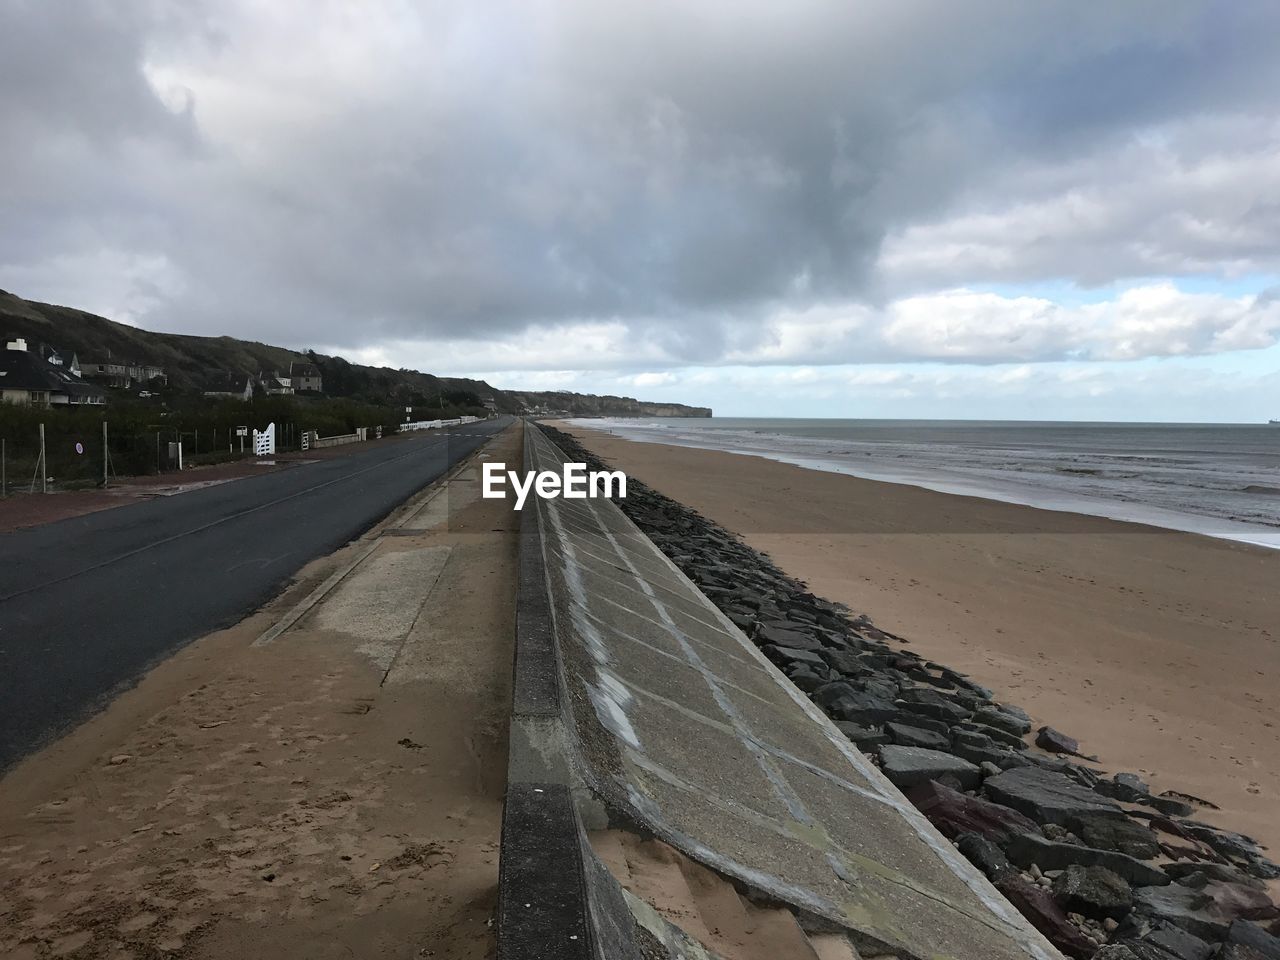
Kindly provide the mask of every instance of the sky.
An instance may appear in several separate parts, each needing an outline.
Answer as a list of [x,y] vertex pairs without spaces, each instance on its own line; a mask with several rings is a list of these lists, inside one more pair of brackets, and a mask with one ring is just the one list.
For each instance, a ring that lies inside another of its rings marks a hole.
[[565,389],[707,405],[725,415],[1255,421],[1280,416],[1280,3],[1141,0],[1103,4],[974,0],[490,2],[439,0],[0,0],[0,288],[156,330],[241,337],[446,375],[482,377],[499,388]]

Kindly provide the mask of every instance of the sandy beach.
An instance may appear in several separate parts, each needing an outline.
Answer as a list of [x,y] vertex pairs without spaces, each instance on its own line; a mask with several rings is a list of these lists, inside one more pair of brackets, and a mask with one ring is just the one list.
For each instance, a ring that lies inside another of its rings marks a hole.
[[1189,534],[936,492],[796,467],[757,457],[624,440],[579,426],[561,424],[604,459],[740,535],[821,596],[841,601],[908,640],[914,651],[967,673],[1034,717],[1081,740],[1083,751],[1100,756],[1099,769],[1138,771],[1158,790],[1175,789],[1211,800],[1223,808],[1202,818],[1252,835],[1276,853],[1280,841],[1280,552]]

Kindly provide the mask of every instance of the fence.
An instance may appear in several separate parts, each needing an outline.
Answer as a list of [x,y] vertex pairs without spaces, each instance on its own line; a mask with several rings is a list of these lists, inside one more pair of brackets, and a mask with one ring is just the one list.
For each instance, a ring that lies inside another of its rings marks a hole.
[[310,448],[317,449],[334,447],[356,442],[366,441],[368,428],[360,427],[353,433],[320,438],[313,430],[310,440]]
[[478,422],[480,418],[473,416],[464,416],[459,418],[449,419],[441,419],[426,421],[409,422],[398,425],[398,432],[409,432],[428,429],[432,429]]

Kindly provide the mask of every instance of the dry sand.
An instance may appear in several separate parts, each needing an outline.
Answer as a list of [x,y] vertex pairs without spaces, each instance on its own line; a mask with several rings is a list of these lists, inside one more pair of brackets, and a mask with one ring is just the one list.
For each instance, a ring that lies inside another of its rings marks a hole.
[[[252,642],[315,588],[370,547],[365,539],[307,567],[286,594],[236,627],[201,639],[159,666],[104,712],[0,779],[0,956],[100,958],[354,957],[426,957],[474,960],[492,956],[514,628],[516,516],[503,501],[478,501],[474,464],[395,536],[391,535],[318,606],[267,646]],[[518,463],[521,432],[511,429],[483,452]]]
[[1215,801],[1223,810],[1203,818],[1252,835],[1280,855],[1280,553],[1189,534],[960,496],[805,469],[756,457],[629,441],[575,426],[569,429],[604,459],[742,536],[821,596],[840,601],[908,640],[916,652],[967,673],[1037,719],[1080,739],[1084,751],[1099,755],[1102,769],[1140,771],[1158,790],[1177,789]]

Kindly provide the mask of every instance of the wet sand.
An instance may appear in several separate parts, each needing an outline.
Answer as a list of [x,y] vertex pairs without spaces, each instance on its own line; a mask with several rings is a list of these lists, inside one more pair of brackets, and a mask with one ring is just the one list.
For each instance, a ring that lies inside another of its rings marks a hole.
[[914,651],[969,674],[1036,718],[1079,739],[1085,752],[1099,755],[1099,769],[1140,771],[1156,790],[1175,789],[1209,799],[1223,808],[1202,818],[1249,834],[1280,853],[1280,551],[1087,516],[1054,512],[811,470],[750,456],[622,440],[598,431],[560,424],[617,467],[732,530],[818,594],[870,615],[880,627],[906,637]]

